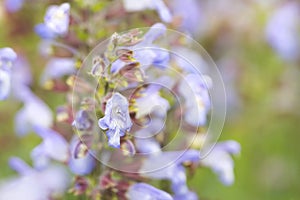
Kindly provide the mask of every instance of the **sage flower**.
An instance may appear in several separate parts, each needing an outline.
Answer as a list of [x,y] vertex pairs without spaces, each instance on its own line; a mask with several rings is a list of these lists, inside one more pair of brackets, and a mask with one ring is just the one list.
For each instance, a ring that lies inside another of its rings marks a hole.
[[147,200],[172,200],[173,198],[169,194],[150,185],[145,183],[136,183],[129,187],[129,188],[126,195],[128,199],[133,200],[142,200],[140,199]]
[[[36,96],[30,91],[26,91],[26,94],[23,94],[22,98],[26,98],[24,100],[24,105],[22,109],[18,111],[18,112],[15,117],[15,127],[16,133],[20,136],[22,136],[28,133],[33,130],[33,127],[36,126],[47,128],[51,126],[53,121],[53,116],[52,112],[48,106],[40,99]],[[36,113],[39,113],[39,116],[36,115]]]
[[199,151],[190,149],[185,151],[176,151],[164,152],[153,154],[146,159],[141,167],[140,172],[143,176],[154,179],[161,180],[163,179],[171,181],[171,186],[175,196],[179,197],[180,196],[188,196],[192,193],[187,186],[186,182],[186,178],[185,169],[183,165],[184,162],[190,162],[195,163],[199,162],[200,158]]
[[120,93],[116,93],[112,95],[112,96],[107,102],[105,110],[105,115],[103,118],[99,119],[98,124],[101,129],[106,130],[106,134],[108,138],[108,142],[109,146],[116,148],[120,148],[120,137],[124,136],[131,128],[132,124],[129,114],[128,106],[129,106],[128,100],[122,95]]
[[150,85],[143,91],[140,94],[141,97],[135,99],[136,115],[135,117],[138,119],[146,116],[152,113],[156,114],[156,115],[161,117],[165,116],[167,111],[170,107],[169,102],[165,99],[160,96],[159,91],[162,87],[159,85]]
[[69,166],[71,171],[75,174],[80,175],[86,175],[92,172],[96,164],[95,158],[94,158],[88,150],[86,144],[83,144],[79,137],[75,137],[77,136],[73,137],[70,143],[70,150],[71,154],[68,163]]
[[43,140],[41,144],[34,148],[31,154],[32,160],[33,160],[36,167],[37,168],[44,168],[49,163],[50,159],[56,160],[61,162],[65,162],[68,160],[69,156],[69,150],[67,141],[58,133],[53,130],[41,127],[35,126],[34,129],[35,131]]
[[232,155],[238,154],[240,151],[240,144],[235,141],[224,141],[226,142],[221,142],[217,143],[209,154],[203,159],[200,162],[202,165],[210,168],[217,174],[221,182],[225,185],[232,185],[234,181],[234,172],[233,170],[234,166],[234,162],[231,156]]
[[274,13],[271,17],[266,27],[266,37],[268,41],[274,50],[284,59],[291,61],[296,60],[299,56],[300,45],[299,38],[299,32],[300,22],[299,18],[300,14],[299,3],[291,1],[285,4]]
[[46,200],[51,199],[63,194],[67,189],[70,183],[70,179],[69,175],[67,171],[64,167],[56,165],[51,165],[46,168],[41,170],[37,170],[34,168],[32,168],[28,165],[22,160],[14,157],[10,159],[10,164],[11,168],[17,171],[20,175],[14,178],[9,179],[4,182],[0,184],[0,200],[6,200],[8,199],[13,200],[17,200],[26,198],[28,200]]
[[44,18],[44,22],[47,27],[49,28],[55,33],[59,35],[63,35],[67,33],[68,31],[69,24],[69,20],[70,4],[68,3],[64,3],[60,5],[55,5],[49,6],[46,12],[46,14]]
[[201,126],[205,124],[207,120],[207,115],[210,109],[210,98],[208,88],[211,87],[211,82],[209,78],[208,77],[204,77],[196,74],[187,74],[181,82],[179,86],[179,93],[184,97],[185,103],[185,108],[186,110],[184,114],[184,120],[189,124],[193,126]]

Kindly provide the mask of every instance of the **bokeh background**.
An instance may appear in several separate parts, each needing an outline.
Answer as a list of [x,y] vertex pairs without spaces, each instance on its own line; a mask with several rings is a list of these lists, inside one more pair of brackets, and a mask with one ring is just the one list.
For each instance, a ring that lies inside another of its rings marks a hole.
[[[295,200],[300,199],[300,159],[299,155],[300,127],[300,36],[300,3],[293,1],[268,0],[264,1],[254,0],[199,0],[199,8],[190,13],[190,21],[197,29],[193,36],[206,49],[218,66],[224,79],[227,95],[228,110],[226,122],[220,140],[233,139],[241,143],[242,149],[241,155],[235,159],[235,168],[236,180],[234,185],[229,187],[223,186],[209,169],[198,170],[194,175],[189,177],[190,188],[198,192],[201,199],[249,199]],[[27,1],[18,12],[12,12],[0,0],[0,47],[11,46],[27,60],[31,70],[33,79],[32,90],[54,110],[59,105],[63,104],[65,100],[64,94],[47,91],[39,86],[40,76],[47,62],[40,54],[39,44],[41,40],[34,31],[34,26],[42,22],[45,11],[48,5],[61,3],[63,1]],[[9,157],[17,155],[30,163],[30,157],[29,152],[40,142],[40,138],[32,133],[22,138],[16,136],[14,129],[14,119],[16,112],[23,106],[18,102],[10,99],[0,103],[0,179],[5,179],[15,174],[7,164]],[[131,28],[148,26],[160,20],[154,11],[147,11],[126,14],[126,19],[118,18],[116,10],[122,9],[122,1],[100,1],[97,12],[106,12],[111,18],[102,21],[96,27],[100,32],[92,45],[96,46],[98,42],[116,31],[127,30]],[[76,0],[70,2],[72,7],[80,6],[84,1]],[[188,13],[192,8],[186,7]],[[172,4],[172,0],[166,2]]]

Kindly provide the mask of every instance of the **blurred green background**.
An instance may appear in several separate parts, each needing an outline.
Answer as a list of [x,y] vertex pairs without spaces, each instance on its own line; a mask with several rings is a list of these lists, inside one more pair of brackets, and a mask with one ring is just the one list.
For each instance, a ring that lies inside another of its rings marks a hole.
[[[190,188],[198,192],[200,198],[213,200],[222,199],[249,199],[295,200],[300,199],[300,158],[299,154],[300,128],[300,67],[298,62],[288,62],[281,59],[268,44],[265,39],[265,26],[273,10],[271,0],[269,6],[263,5],[255,1],[245,1],[243,9],[233,6],[236,1],[228,0],[228,7],[223,10],[230,9],[228,13],[224,11],[206,22],[207,33],[200,37],[199,41],[216,62],[221,71],[225,81],[229,102],[227,119],[220,140],[234,139],[240,142],[242,147],[241,155],[235,159],[235,168],[236,180],[233,186],[229,187],[223,186],[209,169],[198,170],[194,176],[189,177]],[[40,39],[34,32],[34,25],[41,22],[47,5],[39,1],[32,4],[26,4],[18,13],[6,13],[0,2],[0,47],[10,46],[27,58],[30,64],[33,75],[32,90],[54,110],[56,106],[63,104],[65,100],[64,95],[45,91],[38,86],[39,76],[47,62],[39,56],[38,47]],[[14,116],[22,105],[14,100],[0,102],[0,180],[15,174],[9,167],[7,163],[10,156],[20,156],[30,163],[30,157],[29,153],[40,140],[37,136],[31,134],[23,138],[16,137],[14,130]],[[140,26],[138,22],[126,28]],[[234,78],[227,77],[234,72]],[[113,33],[108,30],[106,34],[109,35]],[[216,7],[220,1],[215,1]],[[213,15],[211,10],[207,15]]]

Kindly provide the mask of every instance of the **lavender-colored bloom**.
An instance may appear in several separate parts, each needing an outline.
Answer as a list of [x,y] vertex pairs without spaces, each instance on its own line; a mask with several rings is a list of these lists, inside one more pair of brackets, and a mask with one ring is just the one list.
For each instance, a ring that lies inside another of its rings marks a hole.
[[45,25],[49,28],[55,33],[59,35],[63,35],[67,33],[68,31],[69,24],[70,4],[68,3],[64,3],[59,6],[55,5],[53,5],[48,7],[46,14],[44,18]]
[[4,47],[6,48],[1,48],[0,51],[0,69],[10,71],[12,67],[13,62],[16,60],[17,56],[17,54],[13,51],[14,50],[8,47]]
[[[53,115],[50,109],[44,102],[34,95],[31,91],[28,91],[21,97],[24,98],[24,107],[16,114],[15,119],[15,129],[17,134],[21,136],[26,134],[31,131],[32,131],[33,126],[37,126],[44,127],[46,128],[51,126],[52,124],[53,119]],[[39,113],[38,117],[37,113]]]
[[161,148],[159,144],[155,138],[154,138],[156,134],[160,133],[164,127],[165,122],[162,119],[158,118],[152,118],[150,124],[147,124],[147,127],[145,127],[135,132],[135,145],[137,149],[140,153],[147,154],[152,154],[161,152]]
[[154,1],[153,2],[154,6],[160,17],[162,21],[168,23],[172,22],[172,20],[173,16],[172,16],[170,11],[168,7],[167,7],[163,1],[164,0],[156,0]]
[[4,182],[0,184],[0,200],[8,200],[6,199],[14,200],[18,200],[26,198],[28,200],[47,200],[56,196],[61,195],[65,192],[68,187],[70,180],[69,176],[67,172],[64,168],[60,166],[56,166],[52,165],[42,170],[36,170],[28,166],[25,162],[18,158],[11,158],[10,163],[11,167],[16,170],[21,175],[19,177],[13,178]]
[[152,25],[146,34],[144,35],[143,40],[141,43],[137,44],[137,46],[144,46],[146,44],[152,44],[152,43],[163,35],[165,34],[166,30],[166,26],[164,24],[160,23],[155,23],[157,24]]
[[[80,175],[86,175],[92,172],[96,164],[95,159],[90,153],[86,148],[85,144],[82,143],[78,137],[74,137],[71,141],[70,146],[71,155],[68,163],[71,171],[75,174]],[[78,150],[77,149],[79,148],[84,148],[84,150],[88,152],[82,154],[85,154],[83,155],[76,155]],[[80,146],[83,145],[85,146]]]
[[202,165],[209,167],[218,175],[221,182],[225,185],[232,185],[234,181],[234,170],[233,172],[234,164],[232,157],[231,159],[231,154],[238,154],[240,151],[240,144],[235,141],[224,141],[226,142],[221,142],[215,145],[215,146],[209,154],[205,158],[200,161]]
[[41,84],[43,85],[49,81],[53,79],[57,79],[62,77],[66,75],[74,74],[76,71],[75,67],[75,63],[74,59],[70,58],[53,58],[48,62],[46,67],[41,78]]
[[172,52],[174,52],[173,56],[179,68],[180,67],[184,72],[189,73],[193,73],[197,74],[202,73],[204,74],[208,72],[209,71],[209,67],[208,65],[203,58],[203,57],[196,52],[188,48],[182,47],[174,47],[176,48],[172,48]]
[[11,73],[5,70],[0,69],[0,100],[4,100],[5,99],[9,96],[11,87],[11,77],[10,75]]
[[176,196],[189,196],[191,193],[188,188],[186,184],[186,178],[185,169],[182,164],[185,162],[198,162],[200,158],[199,152],[195,150],[189,150],[185,151],[163,152],[159,154],[155,154],[148,157],[143,164],[140,170],[140,172],[143,176],[154,179],[166,179],[171,181],[172,190]]
[[189,124],[193,126],[198,126],[203,125],[207,122],[206,121],[207,114],[210,108],[210,98],[208,90],[209,87],[211,87],[211,80],[207,77],[203,77],[199,75],[195,74],[188,74],[181,82],[179,86],[179,93],[184,97],[185,101],[185,109],[186,109],[184,117],[185,121]]
[[160,96],[159,93],[161,86],[157,85],[149,85],[145,90],[141,92],[141,97],[140,97],[135,100],[135,105],[137,110],[136,112],[136,116],[134,116],[138,119],[146,116],[152,113],[156,114],[156,115],[161,117],[165,116],[167,111],[170,107],[169,102],[165,99]]
[[[136,61],[140,63],[141,66],[144,70],[151,65],[153,65],[159,68],[164,69],[166,68],[168,63],[169,63],[170,57],[170,56],[169,52],[153,44],[153,42],[163,35],[166,31],[166,26],[160,23],[155,23],[144,36],[142,41],[139,43],[131,47],[127,47],[129,48],[129,50],[133,51],[133,57]],[[127,63],[124,62],[119,59],[116,60],[116,61],[112,63],[111,72],[112,73],[116,73],[126,65]]]
[[184,0],[186,1],[178,0],[174,0],[171,2],[171,9],[174,16],[180,17],[181,21],[181,23],[179,27],[179,29],[185,32],[191,33],[191,34],[195,35],[199,34],[200,29],[201,29],[203,22],[202,24],[203,19],[200,1],[194,0]]
[[41,24],[36,25],[34,29],[35,29],[36,34],[40,36],[41,38],[46,39],[54,39],[57,35],[52,29],[45,25],[46,24],[41,23]]
[[32,78],[30,68],[28,61],[24,57],[20,56],[19,55],[16,61],[15,61],[13,66],[12,69],[11,79],[12,87],[12,94],[14,98],[24,102],[28,99],[30,99],[34,96],[30,89],[30,85],[32,81]]
[[144,36],[142,41],[136,45],[131,48],[134,52],[134,57],[137,61],[141,63],[141,65],[143,68],[147,67],[152,64],[157,67],[163,69],[165,69],[170,59],[170,55],[168,51],[157,46],[153,44],[153,42],[164,35],[166,31],[166,26],[160,23],[155,23],[157,24],[152,25],[150,29],[148,31]]
[[75,119],[72,124],[77,129],[81,131],[87,130],[91,128],[93,124],[93,122],[89,116],[88,112],[85,110],[79,110],[76,115]]
[[17,174],[24,175],[25,175],[33,171],[33,170],[26,162],[21,159],[17,157],[11,157],[9,161],[9,166],[15,171],[19,173]]
[[101,129],[106,130],[106,134],[108,138],[108,142],[109,146],[116,148],[120,148],[120,137],[124,136],[125,135],[127,131],[129,131],[132,125],[131,118],[130,120],[129,112],[128,108],[129,104],[127,99],[119,93],[114,93],[110,99],[107,102],[105,110],[105,116],[99,120],[98,124]]
[[36,126],[35,125],[34,129],[37,134],[43,139],[43,142],[35,148],[32,152],[31,156],[36,168],[44,168],[46,164],[47,165],[49,160],[51,159],[56,160],[61,162],[65,162],[68,160],[69,156],[69,149],[67,141],[58,133],[50,129],[45,128]]
[[198,200],[198,197],[196,193],[189,191],[187,192],[182,194],[178,194],[173,197],[174,199],[175,200]]
[[290,60],[294,60],[299,58],[300,43],[299,39],[299,35],[300,19],[299,21],[300,14],[299,3],[295,2],[290,2],[278,9],[268,22],[266,29],[266,37],[270,44],[278,53],[283,59]]
[[129,188],[126,195],[128,199],[133,200],[142,200],[140,199],[147,200],[172,200],[173,198],[169,194],[150,185],[145,183],[137,183],[133,185],[129,187]]
[[123,4],[126,11],[131,12],[141,11],[146,10],[156,10],[160,17],[163,22],[170,23],[172,20],[172,16],[170,11],[163,1],[164,0],[154,0],[156,1],[150,0],[123,0]]
[[4,5],[7,11],[13,13],[18,11],[23,7],[24,1],[25,0],[5,0]]
[[17,56],[15,52],[10,48],[9,47],[5,47],[0,49],[0,100],[4,100],[5,99],[9,96],[11,89],[11,81],[13,62],[16,60]]

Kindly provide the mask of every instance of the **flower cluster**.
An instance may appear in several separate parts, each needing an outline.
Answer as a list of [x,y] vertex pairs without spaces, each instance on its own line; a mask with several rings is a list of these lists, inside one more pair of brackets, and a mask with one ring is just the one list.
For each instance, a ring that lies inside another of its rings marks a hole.
[[[138,200],[143,199],[166,200],[191,200],[198,199],[197,188],[188,188],[186,171],[202,167],[209,167],[217,174],[221,182],[230,186],[234,180],[234,165],[232,156],[240,152],[240,145],[234,141],[219,142],[203,160],[201,156],[206,150],[202,142],[194,139],[198,137],[205,137],[209,125],[211,112],[213,107],[210,90],[214,88],[213,81],[209,76],[200,74],[190,61],[189,56],[182,58],[175,53],[179,49],[189,45],[189,41],[180,34],[170,34],[166,26],[175,23],[176,17],[181,16],[181,23],[177,25],[177,29],[196,35],[195,19],[199,14],[196,9],[197,1],[191,0],[187,4],[193,16],[189,15],[181,1],[175,1],[169,5],[161,0],[154,1],[146,0],[123,0],[122,11],[126,13],[136,12],[148,9],[156,11],[160,19],[165,23],[152,23],[150,29],[136,29],[123,33],[114,33],[108,41],[96,28],[98,21],[107,20],[107,24],[114,24],[117,16],[110,16],[110,12],[96,10],[103,5],[92,1],[88,3],[81,0],[77,9],[72,10],[70,3],[49,6],[44,17],[44,22],[37,25],[34,32],[42,38],[40,46],[42,56],[48,60],[40,81],[42,88],[55,92],[66,93],[66,103],[59,106],[54,114],[46,104],[31,89],[31,78],[27,61],[9,48],[0,48],[0,101],[11,97],[23,103],[23,108],[15,115],[15,131],[20,137],[32,132],[41,138],[41,143],[31,151],[32,168],[19,158],[13,157],[10,161],[11,168],[18,172],[19,176],[0,186],[0,199],[19,199],[25,196],[28,200],[43,199],[63,199],[67,189],[73,196],[80,195],[92,199],[121,199]],[[96,48],[87,59],[83,59],[100,39],[104,42],[104,47]],[[166,181],[171,184],[163,189],[154,187],[154,181]],[[203,60],[195,51],[190,50],[195,60]],[[86,19],[85,13],[89,10],[93,17]],[[69,128],[62,128],[58,125],[65,125]],[[107,10],[113,9],[107,6]]]

